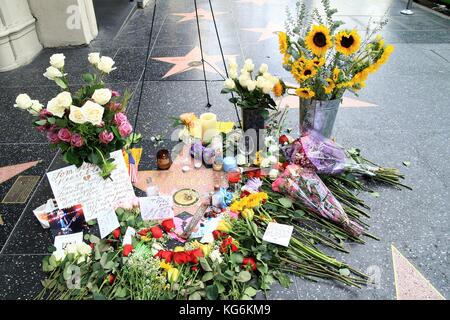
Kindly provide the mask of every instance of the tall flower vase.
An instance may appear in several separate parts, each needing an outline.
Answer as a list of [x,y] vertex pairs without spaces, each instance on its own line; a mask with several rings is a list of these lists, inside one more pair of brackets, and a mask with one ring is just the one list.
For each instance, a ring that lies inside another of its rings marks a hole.
[[265,119],[263,115],[263,108],[242,108],[242,128],[244,133],[247,138],[245,140],[245,153],[252,156],[262,147],[263,140],[259,136],[263,134],[263,130],[265,126]]
[[300,98],[299,119],[299,124],[300,134],[302,134],[309,129],[313,129],[318,132],[325,137],[330,138],[332,133],[337,113],[340,105],[341,99],[329,100],[323,101],[306,99]]

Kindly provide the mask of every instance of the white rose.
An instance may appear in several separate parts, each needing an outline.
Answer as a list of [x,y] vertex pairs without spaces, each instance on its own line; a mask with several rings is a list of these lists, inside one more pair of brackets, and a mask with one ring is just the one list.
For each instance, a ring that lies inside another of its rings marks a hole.
[[264,77],[260,76],[258,76],[256,80],[257,82],[257,87],[263,89],[266,84],[266,79]]
[[24,110],[26,110],[31,107],[32,103],[32,101],[30,97],[26,94],[19,94],[16,98],[15,102],[14,107]]
[[52,253],[52,255],[56,258],[54,259],[58,262],[62,262],[64,259],[66,255],[64,250],[57,250]]
[[272,91],[273,87],[273,84],[271,82],[267,81],[266,82],[263,88],[262,89],[263,93],[268,94]]
[[261,65],[259,69],[259,72],[262,74],[266,73],[268,70],[268,65],[264,63],[262,64]]
[[95,125],[100,125],[102,121],[104,110],[104,108],[98,104],[91,101],[87,101],[83,106],[81,109],[86,120],[87,121]]
[[65,247],[65,251],[68,253],[66,254],[76,254],[77,252],[77,245],[74,243],[70,243]]
[[256,81],[250,81],[252,80],[248,81],[247,82],[247,88],[250,92],[254,90],[255,90],[256,86]]
[[92,99],[97,103],[101,105],[105,105],[106,104],[111,100],[112,94],[111,90],[107,89],[97,89],[92,96]]
[[279,173],[279,170],[275,169],[271,169],[269,173],[269,178],[273,180],[274,180],[278,177]]
[[244,73],[240,75],[238,79],[239,83],[242,87],[246,87],[247,86],[247,82],[250,81],[250,77],[249,77],[248,73]]
[[89,53],[88,56],[88,61],[93,65],[97,65],[99,63],[100,59],[100,53],[96,52],[92,53]]
[[97,68],[101,71],[108,74],[112,71],[116,69],[117,68],[113,68],[113,66],[115,63],[115,61],[111,58],[106,56],[102,56],[104,57],[101,57],[97,65]]
[[225,88],[232,90],[233,89],[236,87],[234,80],[233,80],[229,78],[225,80],[224,84]]
[[270,162],[269,158],[265,158],[261,161],[261,165],[260,166],[264,168],[266,168],[270,166],[271,165]]
[[231,79],[235,79],[239,77],[238,76],[237,70],[231,70],[230,68],[229,75]]
[[232,56],[227,59],[227,63],[230,68],[237,67],[237,65],[236,58],[233,56]]
[[218,249],[211,251],[209,258],[210,257],[213,262],[218,262],[219,264],[222,263],[223,260],[220,253]]
[[246,164],[247,162],[246,156],[242,154],[238,154],[236,157],[236,159],[237,165],[241,166]]
[[72,104],[72,98],[70,92],[64,91],[57,95],[56,98],[58,101],[59,105],[68,109]]
[[53,54],[50,58],[50,63],[54,68],[61,69],[64,67],[65,63],[65,58],[64,54]]
[[47,68],[45,73],[43,75],[50,80],[56,80],[54,79],[59,78],[63,77],[63,73],[59,70],[56,68],[52,66],[51,66]]
[[90,254],[92,250],[90,246],[84,242],[83,242],[77,245],[77,252],[81,255],[83,256],[88,255]]
[[43,105],[37,100],[32,100],[32,104],[30,108],[28,110],[30,114],[34,115],[38,115],[43,108]]
[[69,119],[73,122],[78,124],[82,124],[86,122],[86,120],[81,108],[71,105],[70,110]]
[[268,151],[272,154],[277,153],[279,150],[278,146],[275,144],[271,145],[268,149]]
[[51,114],[60,118],[64,115],[66,107],[60,105],[58,99],[56,98],[52,98],[47,104],[47,111],[51,113],[53,113]]
[[246,59],[244,65],[244,69],[248,72],[252,72],[254,69],[254,65],[252,60],[250,59]]
[[267,80],[271,80],[273,76],[268,72],[265,72],[262,76]]

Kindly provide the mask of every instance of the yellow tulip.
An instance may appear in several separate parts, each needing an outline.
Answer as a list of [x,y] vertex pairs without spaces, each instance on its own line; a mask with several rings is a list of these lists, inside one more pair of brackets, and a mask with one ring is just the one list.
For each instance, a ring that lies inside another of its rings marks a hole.
[[225,220],[221,220],[218,225],[217,230],[228,233],[231,229],[231,227],[230,223]]
[[179,270],[176,268],[172,268],[168,270],[168,275],[167,273],[168,280],[171,284],[176,282],[179,276]]
[[242,216],[246,219],[251,221],[252,219],[253,221],[254,213],[253,209],[246,209],[242,211]]
[[161,261],[160,264],[160,268],[165,270],[166,271],[170,270],[170,269],[174,267],[170,264],[163,261]]

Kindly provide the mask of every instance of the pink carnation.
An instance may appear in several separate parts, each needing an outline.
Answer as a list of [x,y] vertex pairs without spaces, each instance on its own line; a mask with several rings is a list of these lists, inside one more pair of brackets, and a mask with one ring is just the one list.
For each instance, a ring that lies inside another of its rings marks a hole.
[[127,116],[124,114],[120,112],[114,115],[114,122],[117,126],[121,126],[122,123],[127,122],[128,122]]
[[126,137],[131,134],[131,133],[133,129],[131,125],[128,121],[128,120],[121,123],[118,128],[119,132],[119,133],[122,137]]
[[71,132],[66,128],[61,128],[58,133],[58,137],[61,141],[65,142],[69,142],[70,144],[72,135]]
[[76,134],[72,134],[71,140],[71,144],[76,147],[80,147],[84,144],[83,137],[81,135],[74,133]]
[[114,134],[112,132],[108,132],[106,129],[99,134],[99,138],[100,142],[104,144],[108,144],[110,142],[114,139]]

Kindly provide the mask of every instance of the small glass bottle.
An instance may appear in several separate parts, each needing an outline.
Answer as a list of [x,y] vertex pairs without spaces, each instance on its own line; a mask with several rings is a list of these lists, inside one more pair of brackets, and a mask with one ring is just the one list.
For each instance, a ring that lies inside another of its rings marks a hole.
[[147,197],[154,196],[158,196],[159,194],[159,190],[158,186],[153,184],[152,179],[150,176],[146,181],[147,183],[146,193]]

